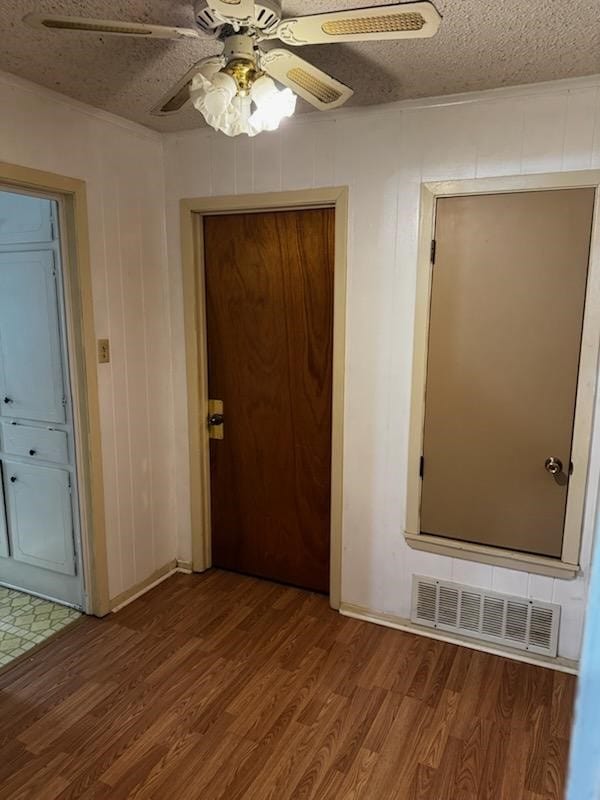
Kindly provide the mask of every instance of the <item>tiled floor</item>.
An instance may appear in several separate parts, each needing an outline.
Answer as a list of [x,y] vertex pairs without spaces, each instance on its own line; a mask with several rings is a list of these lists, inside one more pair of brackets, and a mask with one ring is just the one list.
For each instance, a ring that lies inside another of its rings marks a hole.
[[0,668],[82,615],[79,612],[70,608],[0,586]]

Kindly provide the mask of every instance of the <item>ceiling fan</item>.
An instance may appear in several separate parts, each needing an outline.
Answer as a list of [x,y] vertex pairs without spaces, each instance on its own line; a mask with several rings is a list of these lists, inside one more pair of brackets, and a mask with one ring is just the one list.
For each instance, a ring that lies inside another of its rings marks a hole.
[[[293,18],[282,18],[282,0],[196,0],[194,7],[195,28],[186,28],[38,13],[27,14],[23,21],[35,28],[146,38],[181,39],[213,38],[223,45],[223,53],[199,61],[177,82],[152,110],[153,115],[170,115],[179,112],[190,99],[211,126],[229,135],[247,134],[251,136],[264,130],[275,130],[283,118],[293,114],[298,95],[320,110],[334,109],[345,103],[353,94],[352,89],[288,50],[282,48],[266,49],[262,43],[277,40],[294,47],[313,44],[431,37],[438,31],[441,18],[432,2],[424,1],[337,11]],[[286,87],[281,91],[274,81]]]

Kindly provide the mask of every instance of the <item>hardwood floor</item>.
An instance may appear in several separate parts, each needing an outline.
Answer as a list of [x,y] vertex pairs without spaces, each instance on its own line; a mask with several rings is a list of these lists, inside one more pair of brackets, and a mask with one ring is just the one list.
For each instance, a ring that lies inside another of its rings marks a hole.
[[233,574],[215,571],[199,576],[176,575],[114,616],[101,620],[83,618],[24,661],[0,671],[0,799],[5,800],[97,800],[129,798],[188,800],[246,799],[425,800],[546,800],[563,796],[575,679],[566,675],[343,617],[329,609],[325,597]]

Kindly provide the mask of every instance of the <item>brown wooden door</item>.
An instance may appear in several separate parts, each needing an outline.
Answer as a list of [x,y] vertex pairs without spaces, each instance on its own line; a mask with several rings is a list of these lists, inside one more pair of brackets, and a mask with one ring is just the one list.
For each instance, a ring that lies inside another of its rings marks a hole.
[[213,565],[325,592],[329,590],[334,233],[334,209],[319,209],[211,216],[204,218],[209,397],[224,401],[224,439],[210,441],[210,468]]
[[[568,189],[439,199],[436,216],[436,260],[433,271],[425,411],[421,530],[425,533],[556,557],[561,555],[566,503],[594,198],[594,189]],[[557,480],[544,466],[550,456],[563,462]]]

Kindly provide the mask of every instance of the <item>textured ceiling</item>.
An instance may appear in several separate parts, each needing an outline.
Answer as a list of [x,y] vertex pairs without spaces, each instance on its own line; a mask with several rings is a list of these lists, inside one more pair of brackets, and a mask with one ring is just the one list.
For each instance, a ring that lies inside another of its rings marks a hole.
[[[439,33],[431,39],[359,44],[334,44],[297,48],[300,54],[355,89],[350,105],[363,105],[600,73],[600,7],[597,0],[437,0],[436,5],[444,17]],[[198,59],[221,52],[218,43],[210,39],[194,41],[142,41],[98,35],[32,30],[20,21],[30,11],[67,14],[191,27],[193,0],[0,0],[0,68],[72,97],[164,132],[201,126],[201,116],[191,108],[171,118],[156,118],[148,111]],[[338,9],[390,4],[384,0],[372,3],[359,0],[283,0],[284,15],[291,16]]]

